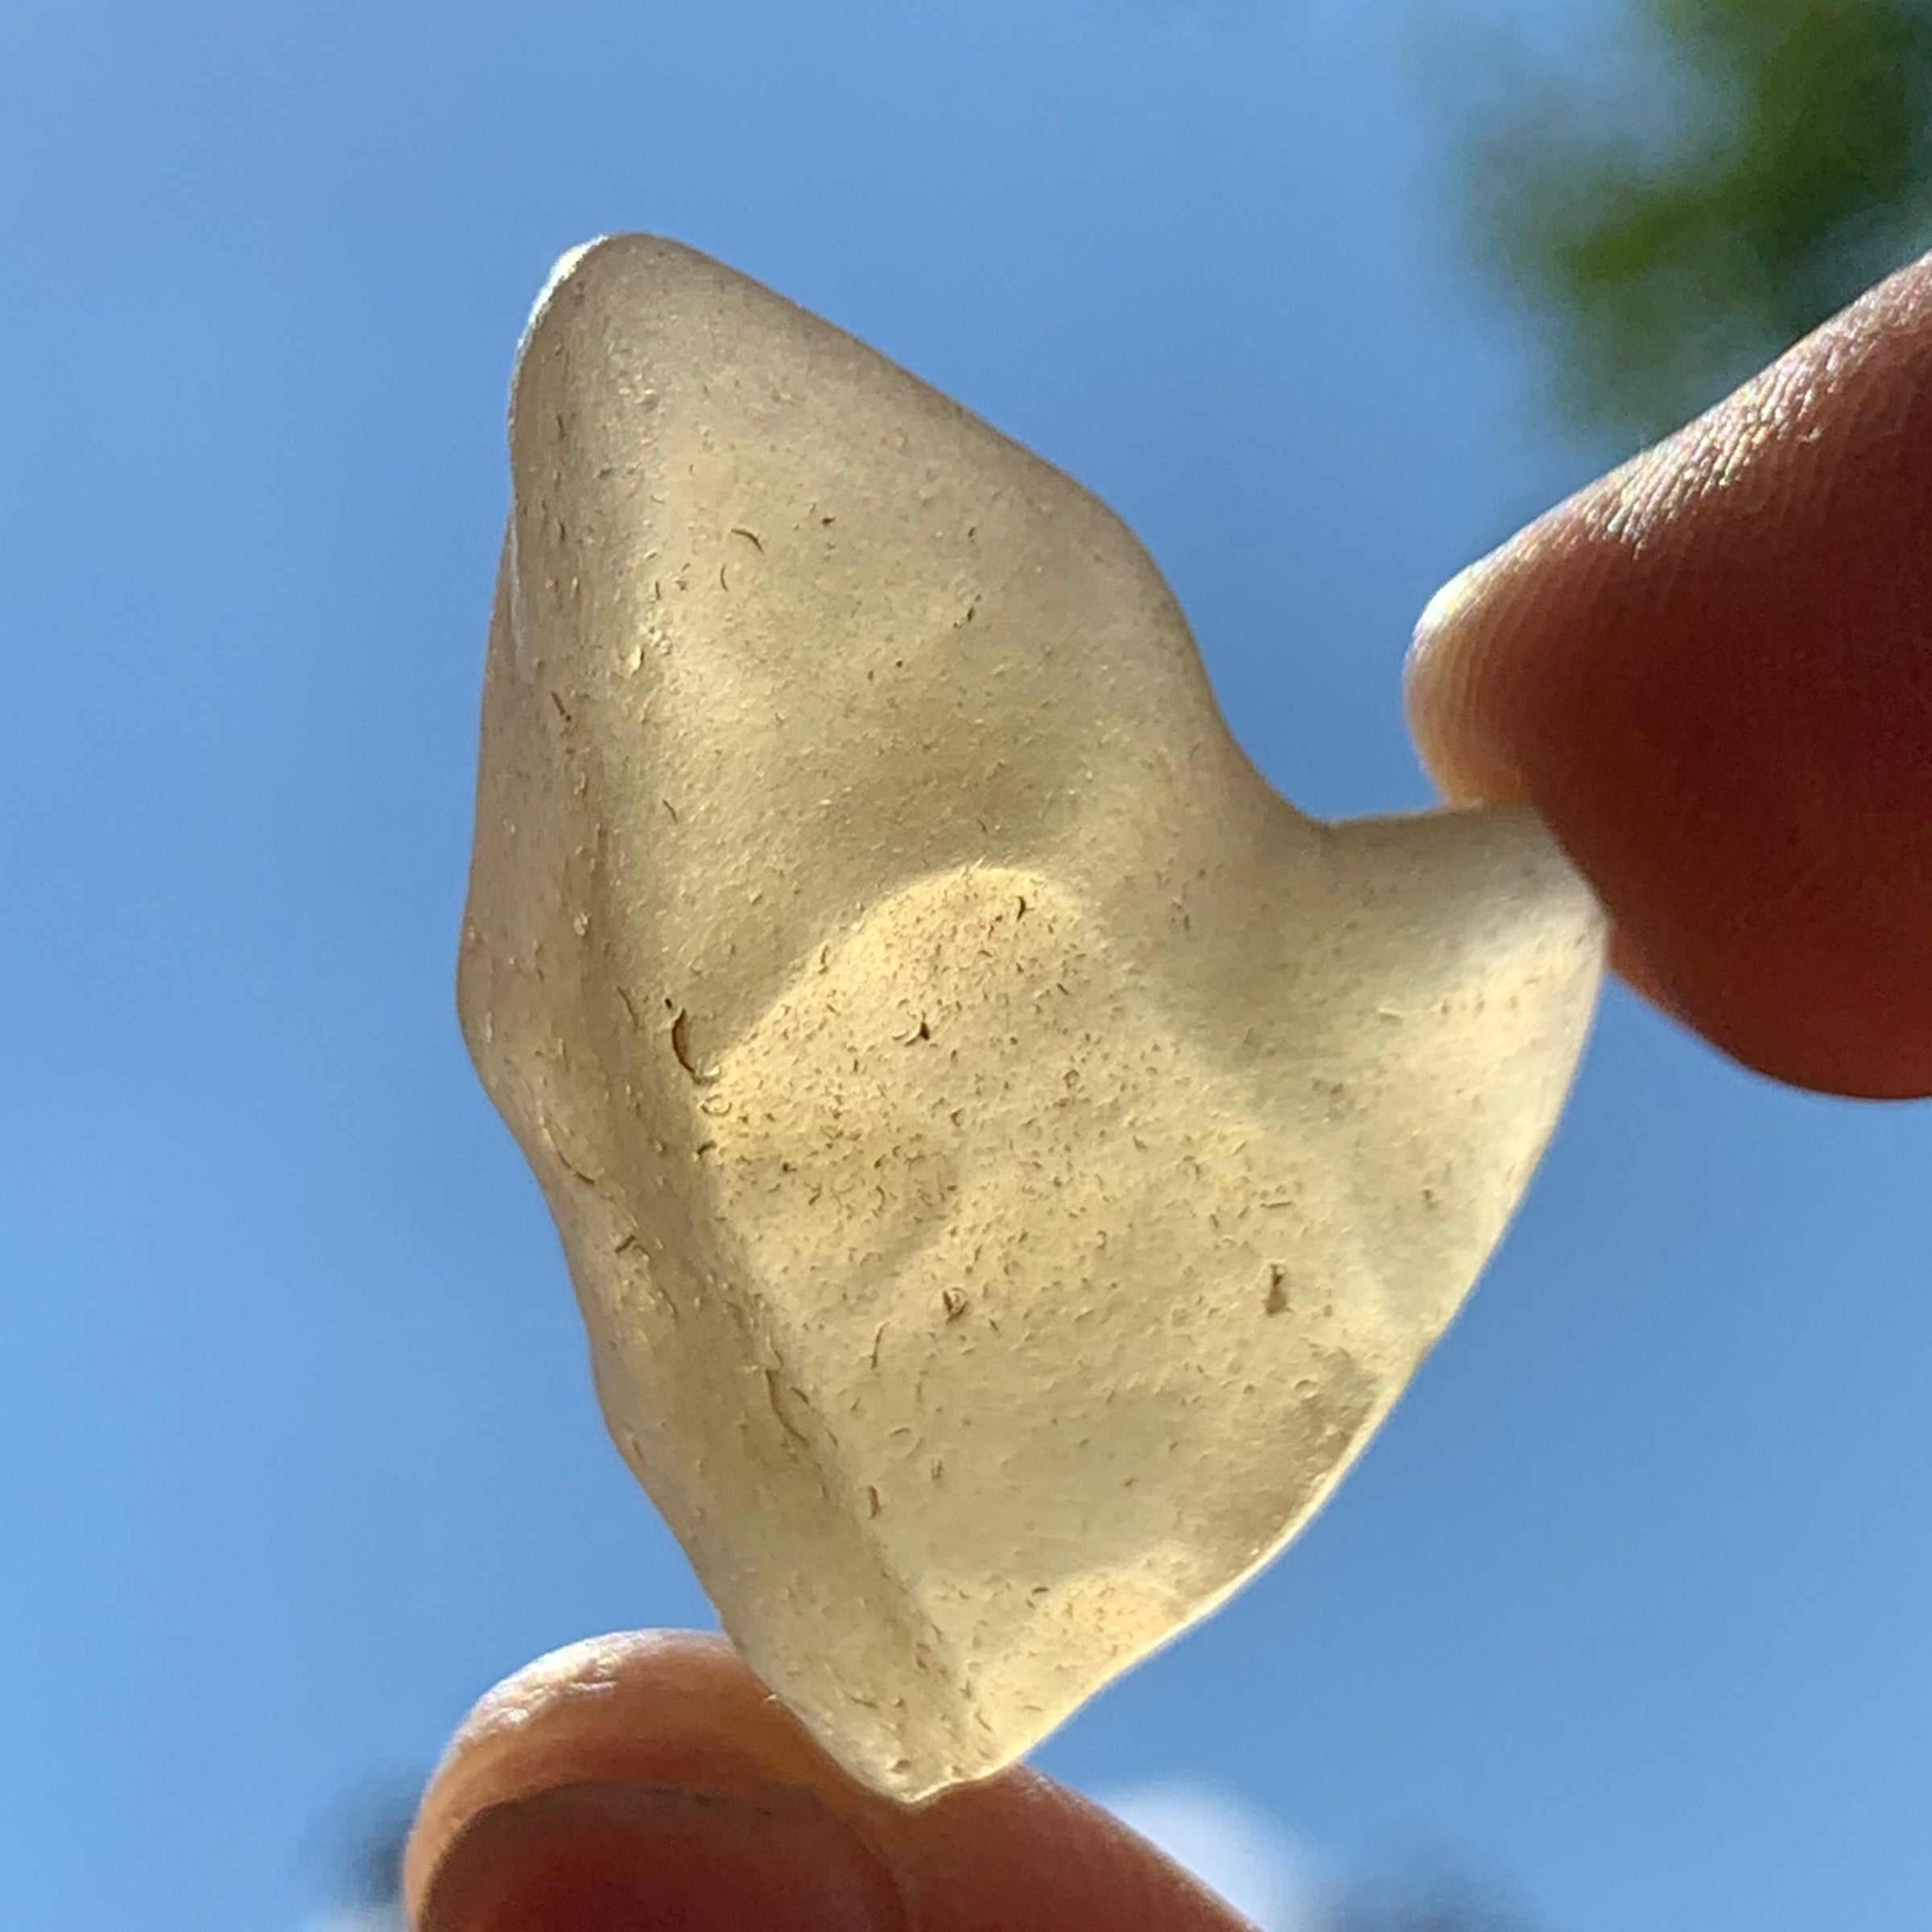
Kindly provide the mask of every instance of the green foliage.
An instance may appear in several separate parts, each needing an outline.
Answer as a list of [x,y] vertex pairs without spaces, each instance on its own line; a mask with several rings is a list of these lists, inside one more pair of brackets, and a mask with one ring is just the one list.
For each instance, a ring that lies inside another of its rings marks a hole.
[[1620,86],[1558,76],[1523,56],[1488,61],[1483,97],[1462,102],[1463,207],[1482,258],[1547,325],[1558,402],[1577,424],[1633,443],[1651,440],[1711,403],[1748,371],[1801,336],[1932,234],[1932,0],[1632,0]]

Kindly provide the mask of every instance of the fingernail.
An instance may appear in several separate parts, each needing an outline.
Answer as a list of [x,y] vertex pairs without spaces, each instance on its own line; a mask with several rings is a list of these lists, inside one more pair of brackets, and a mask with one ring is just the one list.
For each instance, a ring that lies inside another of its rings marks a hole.
[[724,1796],[605,1781],[563,1786],[483,1811],[458,1835],[433,1875],[417,1922],[417,1932],[642,1932],[647,1927],[671,1926],[696,1932],[906,1932],[906,1913],[889,1872],[853,1833],[807,1792],[775,1787],[767,1794]]

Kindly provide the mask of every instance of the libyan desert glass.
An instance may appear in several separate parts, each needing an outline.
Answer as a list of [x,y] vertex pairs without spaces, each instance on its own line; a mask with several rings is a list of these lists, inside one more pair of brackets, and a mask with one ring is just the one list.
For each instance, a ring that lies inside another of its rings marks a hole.
[[1368,1439],[1472,1284],[1550,1133],[1585,1031],[1599,974],[1600,922],[1587,893],[1528,813],[1501,809],[1328,826],[1302,816],[1261,781],[1228,734],[1174,598],[1130,533],[1083,489],[856,341],[720,265],[667,242],[625,237],[565,258],[522,345],[510,416],[514,493],[487,669],[478,828],[460,969],[463,1019],[481,1075],[533,1163],[564,1236],[609,1423],[753,1666],[857,1777],[906,1799],[993,1772],[1032,1745],[1100,1686],[1219,1603],[1308,1519]]

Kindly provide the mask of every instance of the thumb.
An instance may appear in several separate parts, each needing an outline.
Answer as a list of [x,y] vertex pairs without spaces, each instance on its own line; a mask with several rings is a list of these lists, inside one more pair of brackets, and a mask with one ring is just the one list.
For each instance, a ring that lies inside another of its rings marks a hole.
[[1022,1769],[908,1809],[862,1789],[839,1770],[720,1639],[659,1632],[595,1640],[539,1661],[487,1696],[459,1732],[425,1796],[407,1855],[406,1893],[416,1932],[1242,1932],[1246,1922],[1102,1810]]

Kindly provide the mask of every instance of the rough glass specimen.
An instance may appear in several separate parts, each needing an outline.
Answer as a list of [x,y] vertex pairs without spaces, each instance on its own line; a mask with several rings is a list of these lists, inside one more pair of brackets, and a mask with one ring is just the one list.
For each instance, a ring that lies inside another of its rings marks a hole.
[[481,1075],[530,1159],[563,1232],[608,1422],[752,1664],[858,1777],[907,1799],[992,1772],[1029,1748],[1099,1686],[1224,1599],[1321,1504],[1451,1316],[1502,1229],[1554,1122],[1586,1028],[1599,972],[1600,919],[1587,892],[1530,815],[1502,809],[1327,826],[1302,816],[1264,783],[1229,737],[1174,598],[1130,533],[1078,485],[850,337],[718,264],[667,242],[625,237],[566,257],[539,303],[519,354],[510,418],[514,494],[489,656],[477,844],[460,973],[463,1020]]

